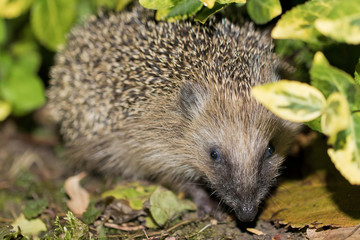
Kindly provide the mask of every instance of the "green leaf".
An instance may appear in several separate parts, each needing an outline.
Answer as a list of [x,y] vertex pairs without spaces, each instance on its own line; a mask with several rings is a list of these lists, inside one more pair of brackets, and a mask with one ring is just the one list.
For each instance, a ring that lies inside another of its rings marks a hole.
[[0,17],[7,18],[15,18],[22,14],[26,12],[33,2],[33,0],[1,0],[0,3]]
[[4,43],[6,39],[6,26],[4,20],[0,18],[0,45]]
[[65,36],[69,31],[75,19],[76,12],[75,9],[77,1],[73,0],[39,0],[34,3],[32,8],[30,21],[34,34],[43,45],[51,50],[56,50],[65,43]]
[[44,88],[43,84],[40,78],[36,75],[30,73],[20,65],[17,65],[11,68],[8,78],[4,79],[0,82],[0,86],[1,96],[7,101],[12,104],[13,108],[13,113],[16,115],[22,115],[27,113],[43,105],[45,101]]
[[360,112],[352,113],[352,116],[349,128],[345,131],[341,132],[343,134],[338,134],[333,148],[328,149],[328,153],[335,166],[341,173],[351,184],[355,184],[360,185]]
[[239,5],[237,6],[242,5],[246,3],[246,0],[217,0],[215,4],[217,3],[222,4],[238,3],[237,4]]
[[115,189],[105,192],[102,195],[103,198],[110,196],[112,196],[117,199],[123,199],[128,201],[131,208],[135,210],[140,210],[143,208],[143,204],[149,197],[151,193],[155,190],[156,186],[152,185],[146,186],[141,185],[141,183],[137,182],[133,182],[131,183],[117,186]]
[[333,143],[330,139],[335,139],[337,133],[348,128],[350,123],[350,109],[349,105],[345,96],[338,92],[333,92],[329,97],[326,102],[326,106],[321,119],[321,128],[323,132],[330,137],[329,143]]
[[246,6],[249,14],[252,20],[253,20],[258,24],[264,24],[268,22],[274,18],[280,15],[282,11],[281,5],[279,0],[247,0]]
[[37,217],[40,214],[46,209],[48,205],[48,201],[45,199],[37,199],[39,200],[35,200],[29,201],[26,203],[25,208],[23,211],[25,218],[30,219]]
[[335,39],[336,41],[343,42],[350,44],[360,44],[360,0],[347,0],[345,1],[334,1],[332,4],[332,10],[327,14],[322,16],[315,21],[315,26],[317,30],[326,36]]
[[180,0],[139,0],[139,3],[144,7],[150,9],[158,10],[161,9],[167,9],[172,7],[176,5]]
[[276,39],[297,39],[305,41],[314,44],[318,45],[322,43],[322,36],[315,27],[314,24],[319,17],[326,16],[332,9],[333,0],[313,0],[297,6],[286,12],[277,23],[275,27],[272,32],[272,37]]
[[321,125],[321,117],[319,117],[315,119],[308,122],[305,122],[305,124],[314,130],[320,132],[322,132]]
[[216,2],[213,8],[210,9],[205,7],[206,8],[202,8],[201,11],[198,12],[195,18],[195,21],[198,21],[202,23],[203,25],[206,22],[209,17],[218,12],[222,10],[225,6],[224,4],[220,4]]
[[91,201],[88,206],[86,210],[87,211],[83,213],[82,221],[83,219],[84,223],[89,224],[87,225],[94,223],[96,219],[100,216],[101,212],[101,210],[95,207],[96,202],[95,201]]
[[47,230],[46,226],[40,219],[30,220],[26,220],[23,214],[21,214],[12,224],[12,225],[16,230],[18,227],[19,226],[20,227],[22,234],[27,235],[31,235],[31,236],[35,235],[35,236],[39,234],[41,231],[45,231]]
[[325,106],[325,99],[322,93],[317,89],[307,84],[294,81],[281,80],[281,81],[276,82],[253,87],[251,91],[254,97],[272,112],[282,118],[290,121],[299,122],[310,121],[320,116]]
[[325,57],[321,52],[317,52],[314,57],[313,64],[311,70],[310,69],[311,83],[312,85],[317,88],[324,94],[326,98],[332,93],[337,91],[343,94],[347,99],[352,110],[359,108],[360,104],[360,98],[358,97],[360,93],[360,86],[356,85],[354,79],[350,75],[343,71],[331,66]]
[[354,79],[355,77],[355,81],[359,86],[360,84],[360,57],[359,60],[355,68]]
[[203,5],[201,1],[199,0],[181,0],[181,1],[177,3],[174,7],[167,9],[161,9],[157,11],[156,16],[156,20],[165,20],[163,19],[173,20],[185,18],[193,15],[201,9]]
[[[14,63],[14,61],[11,55],[7,52],[0,52],[0,82],[8,77],[10,70],[12,67]],[[1,87],[0,90],[0,97],[2,96],[1,93]]]
[[182,212],[186,210],[195,210],[196,208],[192,202],[178,199],[174,193],[159,186],[151,195],[149,200],[150,206],[150,212],[153,218],[158,225],[162,226],[169,220],[180,214]]
[[117,0],[116,9],[115,7],[116,11],[120,11],[125,8],[128,4],[132,2],[132,0]]

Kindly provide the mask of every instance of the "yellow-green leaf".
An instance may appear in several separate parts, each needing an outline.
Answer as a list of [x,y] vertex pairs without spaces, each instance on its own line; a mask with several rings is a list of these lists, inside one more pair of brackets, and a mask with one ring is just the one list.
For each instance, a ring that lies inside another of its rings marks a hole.
[[144,7],[150,9],[158,10],[161,9],[165,9],[170,8],[176,5],[176,3],[180,1],[181,0],[139,0],[139,3]]
[[321,128],[324,134],[330,135],[330,139],[339,132],[349,127],[350,121],[350,109],[349,105],[345,96],[338,92],[333,92],[327,100],[325,109],[323,114],[321,118]]
[[248,12],[251,18],[252,19],[258,24],[263,24],[268,22],[274,18],[281,14],[282,10],[281,5],[279,0],[248,0],[246,5],[247,9]]
[[33,0],[0,0],[0,17],[7,18],[15,18],[26,12],[32,4]]
[[219,0],[215,2],[218,2],[216,3],[223,4],[228,4],[232,3],[245,4],[246,2],[246,0]]
[[131,0],[118,0],[116,6],[116,11],[120,11],[124,8],[131,2],[133,1]]
[[313,0],[297,6],[286,12],[277,23],[275,27],[272,32],[272,37],[276,39],[297,39],[305,41],[312,43],[319,43],[321,35],[315,27],[314,24],[319,17],[326,16],[332,9],[333,0]]
[[24,235],[37,235],[42,231],[46,231],[47,229],[45,224],[39,219],[30,220],[26,220],[26,219],[22,213],[15,221],[12,225],[16,230],[18,226],[20,227],[21,231]]
[[284,119],[296,122],[301,122],[310,121],[320,116],[325,106],[325,99],[322,93],[317,89],[307,84],[294,81],[280,80],[282,81],[277,82],[254,87],[252,91],[253,96],[266,107],[275,114]]
[[104,198],[109,196],[113,196],[117,199],[123,199],[128,201],[131,208],[135,210],[140,210],[143,208],[143,204],[149,197],[151,193],[155,190],[156,186],[152,185],[147,186],[143,186],[140,182],[131,182],[133,183],[119,185],[114,189],[103,193],[102,196]]
[[345,42],[349,44],[360,44],[360,0],[347,0],[345,1],[334,1],[332,9],[327,15],[323,15],[315,21],[315,26],[317,30],[323,34],[340,42]]
[[10,115],[11,111],[11,106],[8,102],[0,100],[0,121],[3,121],[4,120]]
[[201,0],[202,3],[203,1],[204,6],[205,6],[210,9],[213,8],[214,4],[215,4],[216,0]]
[[358,97],[360,94],[360,87],[356,84],[354,79],[347,73],[330,65],[322,52],[317,52],[314,57],[313,63],[310,72],[311,80],[311,84],[322,92],[326,98],[332,93],[337,91],[343,94],[347,99],[351,109],[352,110],[356,109],[360,107],[360,98]]
[[343,147],[337,149],[333,148],[328,149],[328,153],[331,159],[336,167],[347,180],[352,184],[356,184],[360,185],[360,168],[359,155],[360,153],[356,146],[356,142],[353,135],[351,134],[347,136]]

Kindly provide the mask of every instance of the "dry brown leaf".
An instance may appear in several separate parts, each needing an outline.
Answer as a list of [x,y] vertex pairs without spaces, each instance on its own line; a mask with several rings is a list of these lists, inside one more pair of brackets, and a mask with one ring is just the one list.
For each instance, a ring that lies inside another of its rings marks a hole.
[[326,230],[327,231],[318,231],[315,229],[307,229],[307,235],[309,239],[314,240],[336,240],[341,239],[352,240],[356,240],[360,239],[360,224],[356,227],[342,228]]
[[360,224],[360,207],[359,203],[360,195],[359,187],[350,185],[345,183],[333,183],[329,184],[325,179],[324,172],[318,172],[301,181],[288,181],[281,184],[277,189],[275,193],[267,202],[267,204],[260,218],[264,220],[269,220],[278,221],[283,224],[287,224],[298,229],[307,226],[316,228],[320,228],[324,226],[343,227],[352,227]]
[[249,232],[259,236],[263,235],[267,235],[261,231],[254,228],[247,228],[246,230]]
[[70,177],[65,181],[64,188],[70,199],[67,203],[67,205],[72,212],[76,215],[81,215],[85,212],[88,205],[90,201],[90,197],[88,192],[83,188],[80,186],[80,182],[86,175],[85,171],[78,174],[78,175]]

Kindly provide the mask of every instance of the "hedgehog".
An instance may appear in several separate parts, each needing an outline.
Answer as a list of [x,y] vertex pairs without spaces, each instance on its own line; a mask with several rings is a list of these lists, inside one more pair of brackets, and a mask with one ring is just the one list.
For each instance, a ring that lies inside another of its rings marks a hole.
[[278,81],[277,71],[278,61],[273,52],[271,39],[264,33],[257,30],[252,23],[237,24],[224,17],[213,17],[204,24],[188,20],[181,20],[173,22],[156,22],[152,11],[136,6],[120,13],[110,12],[101,12],[87,20],[82,26],[75,27],[68,36],[67,44],[57,55],[51,74],[50,86],[47,92],[49,108],[59,127],[71,159],[81,167],[111,176],[120,176],[130,179],[145,179],[156,182],[177,191],[183,191],[196,203],[200,217],[218,212],[220,203],[228,207],[243,222],[253,221],[257,215],[259,205],[267,195],[277,176],[282,163],[298,130],[298,125],[281,119],[270,112],[252,97],[251,88],[257,85]]

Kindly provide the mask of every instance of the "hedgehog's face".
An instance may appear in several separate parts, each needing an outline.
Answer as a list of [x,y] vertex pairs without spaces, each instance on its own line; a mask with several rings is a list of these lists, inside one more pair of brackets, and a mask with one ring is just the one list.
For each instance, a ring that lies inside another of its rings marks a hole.
[[224,202],[234,210],[238,218],[242,221],[252,221],[257,214],[260,202],[266,195],[278,173],[279,168],[291,142],[297,125],[284,121],[275,116],[260,105],[253,99],[249,97],[244,101],[234,102],[232,98],[226,101],[218,94],[206,94],[196,85],[196,91],[187,90],[191,94],[186,97],[192,101],[186,101],[182,108],[193,113],[188,116],[192,122],[191,137],[194,146],[192,150],[198,159],[196,166],[201,172],[220,198]]

